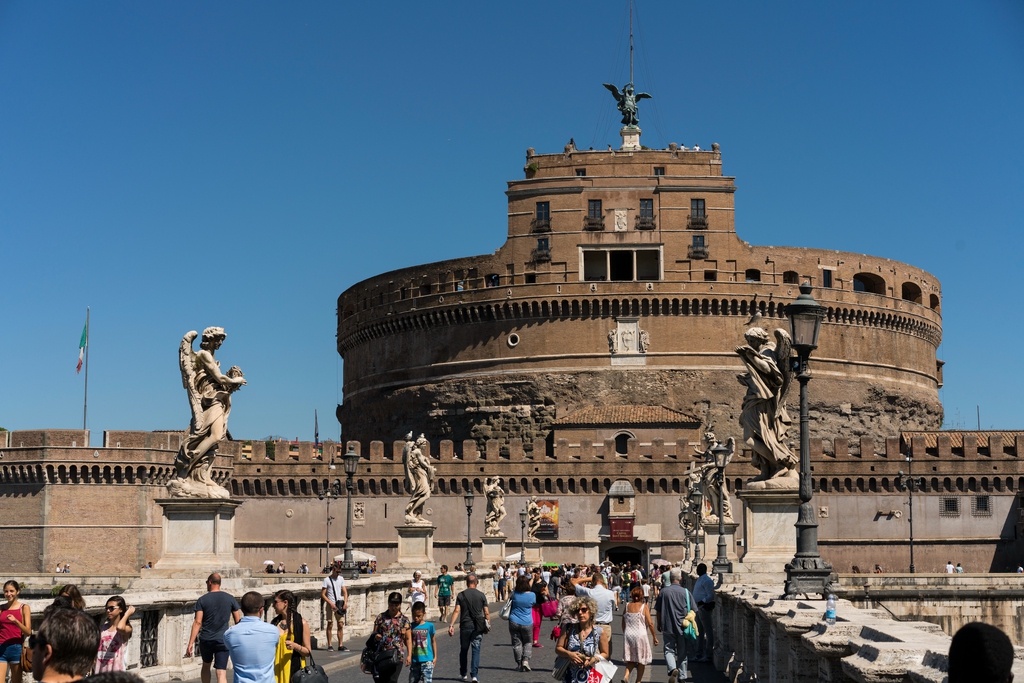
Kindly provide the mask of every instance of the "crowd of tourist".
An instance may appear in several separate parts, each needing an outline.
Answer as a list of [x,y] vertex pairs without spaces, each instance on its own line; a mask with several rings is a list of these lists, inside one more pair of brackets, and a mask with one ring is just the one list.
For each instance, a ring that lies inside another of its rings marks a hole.
[[[642,683],[656,646],[663,642],[668,683],[688,680],[688,651],[695,654],[693,661],[708,662],[714,649],[715,584],[704,564],[697,564],[693,592],[684,587],[682,568],[597,565],[517,566],[495,565],[495,588],[502,618],[506,619],[516,671],[530,672],[532,650],[545,647],[540,638],[547,620],[557,657],[554,678],[570,683],[604,680],[617,670],[613,661],[623,664],[626,672],[615,683]],[[98,621],[84,612],[85,602],[76,585],[65,585],[34,625],[31,608],[19,599],[22,587],[13,580],[3,584],[4,605],[0,609],[0,682],[22,683],[24,671],[43,683],[72,683],[87,676],[92,683],[141,683],[141,679],[125,671],[127,646],[133,634],[131,619],[136,610],[120,596],[110,596]],[[235,683],[291,683],[294,675],[306,667],[312,652],[311,626],[299,611],[299,599],[289,590],[275,592],[270,603],[276,616],[268,624],[264,619],[265,602],[261,593],[250,591],[239,600],[221,589],[222,578],[214,572],[206,580],[207,592],[197,600],[185,655],[200,654],[202,683],[226,683],[228,660],[232,661]],[[428,584],[417,570],[403,591],[389,593],[386,610],[377,616],[360,658],[360,668],[378,683],[396,683],[407,668],[409,683],[431,683],[439,651],[437,627],[427,617]],[[452,638],[458,624],[460,680],[478,683],[482,640],[492,629],[490,608],[475,573],[466,576],[466,588],[453,597],[454,578],[443,566],[432,591],[448,634]],[[976,681],[1009,683],[1014,651],[1007,636],[996,627],[974,622],[957,631],[949,651],[949,683]],[[337,563],[323,582],[320,597],[329,608],[327,647],[333,650],[332,625],[337,625],[339,649],[343,649],[343,628],[349,594]],[[617,619],[622,633],[613,637],[612,625]],[[615,656],[615,639],[620,640],[621,656]]]

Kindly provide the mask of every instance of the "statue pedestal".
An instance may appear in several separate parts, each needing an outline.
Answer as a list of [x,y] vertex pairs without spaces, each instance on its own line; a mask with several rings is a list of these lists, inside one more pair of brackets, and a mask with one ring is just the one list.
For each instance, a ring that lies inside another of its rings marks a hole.
[[154,566],[154,570],[196,570],[207,573],[240,567],[234,556],[233,520],[236,509],[243,501],[223,499],[172,498],[154,501],[163,508],[162,531],[162,555]]
[[744,533],[745,553],[739,564],[734,566],[735,573],[785,574],[785,565],[792,561],[796,551],[796,526],[800,501],[798,490],[754,490],[742,489],[735,493],[744,502]]
[[432,525],[401,525],[395,527],[398,534],[398,560],[387,568],[388,573],[412,570],[433,570],[437,566],[434,560],[433,543],[433,537],[436,527]]
[[[704,539],[701,562],[705,563],[710,568],[718,556],[719,524],[706,522],[702,524]],[[735,535],[739,525],[727,517],[724,525],[727,559],[735,567],[739,560],[735,550]]]
[[490,563],[505,562],[505,548],[506,536],[485,536],[481,538],[482,547],[481,564]]
[[535,565],[543,562],[542,553],[542,545],[541,541],[527,539],[525,542],[525,561],[527,565]]
[[640,141],[641,129],[637,126],[624,126],[620,131],[622,142],[621,151],[641,151]]

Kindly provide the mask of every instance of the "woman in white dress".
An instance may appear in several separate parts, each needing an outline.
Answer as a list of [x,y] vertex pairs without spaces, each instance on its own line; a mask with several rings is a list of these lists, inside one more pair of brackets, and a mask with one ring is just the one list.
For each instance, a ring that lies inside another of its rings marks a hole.
[[635,586],[630,593],[630,601],[626,606],[622,618],[622,626],[624,637],[624,647],[625,675],[622,683],[629,683],[630,676],[633,668],[637,669],[636,683],[641,683],[644,675],[646,666],[652,662],[652,650],[648,637],[648,631],[653,637],[654,646],[658,644],[648,605],[644,598],[644,593],[641,587]]

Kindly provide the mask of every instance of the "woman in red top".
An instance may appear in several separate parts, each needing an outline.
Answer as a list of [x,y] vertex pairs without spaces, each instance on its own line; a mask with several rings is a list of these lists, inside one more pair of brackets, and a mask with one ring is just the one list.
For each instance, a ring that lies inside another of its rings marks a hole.
[[31,634],[31,612],[29,606],[19,601],[20,585],[15,581],[7,581],[2,588],[7,604],[0,611],[0,681],[4,681],[9,666],[11,670],[11,683],[21,683],[22,673],[20,665],[24,638]]

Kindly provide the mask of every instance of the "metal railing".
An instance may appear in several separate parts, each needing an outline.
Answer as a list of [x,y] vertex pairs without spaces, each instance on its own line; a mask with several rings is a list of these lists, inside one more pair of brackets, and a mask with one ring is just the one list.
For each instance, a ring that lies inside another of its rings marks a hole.
[[604,230],[604,218],[597,218],[586,216],[584,219],[584,230],[588,230],[599,231]]
[[640,230],[655,230],[655,220],[653,216],[637,216],[635,220],[635,229]]
[[690,214],[687,219],[687,229],[707,229],[708,227],[706,215],[694,215]]
[[537,233],[550,232],[551,230],[549,217],[545,218],[538,217],[531,220],[531,232]]
[[703,260],[708,258],[709,254],[708,245],[690,245],[688,248],[688,258],[693,259]]

